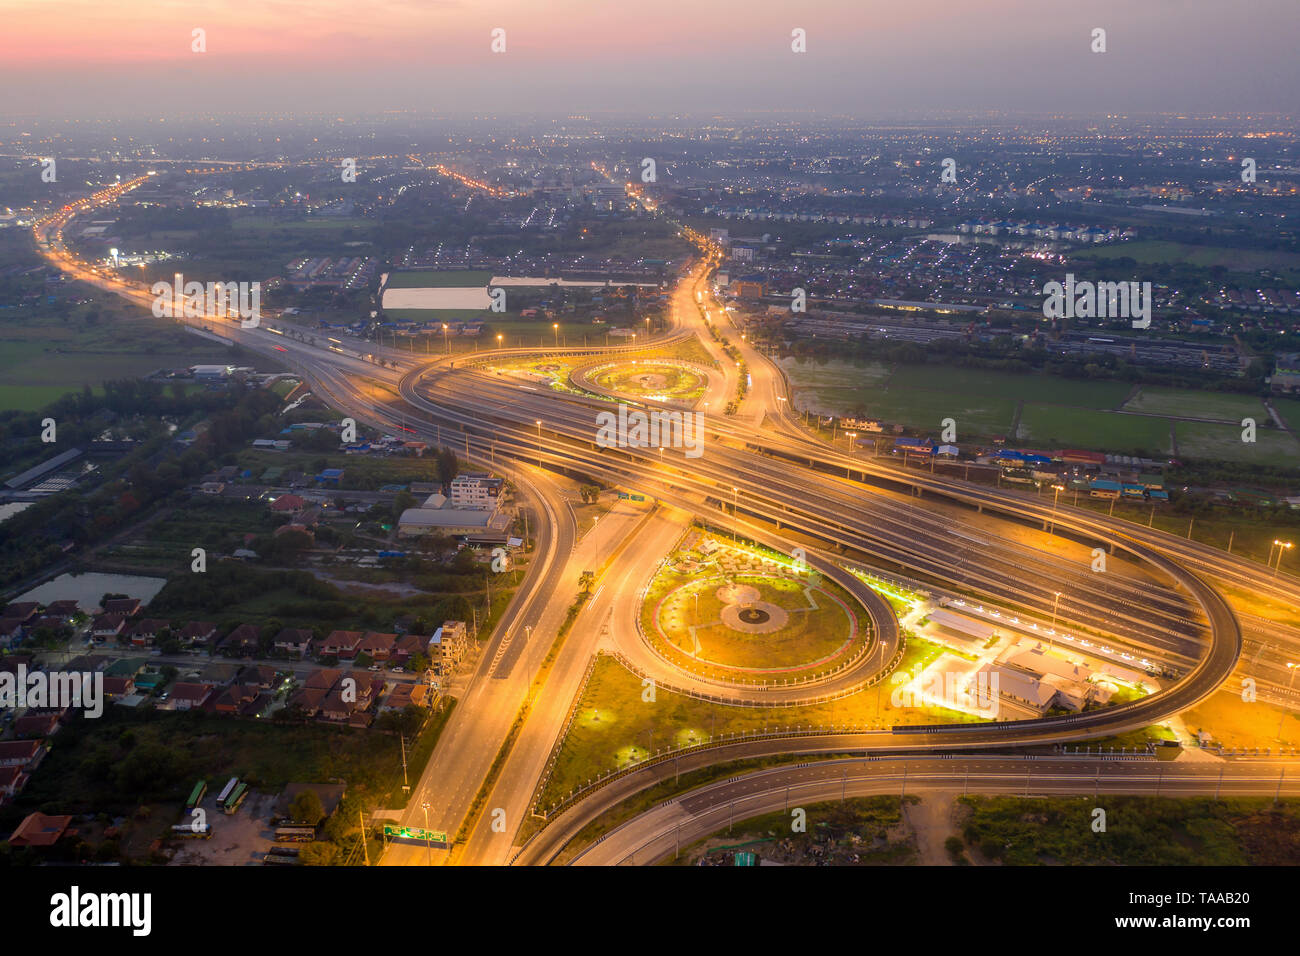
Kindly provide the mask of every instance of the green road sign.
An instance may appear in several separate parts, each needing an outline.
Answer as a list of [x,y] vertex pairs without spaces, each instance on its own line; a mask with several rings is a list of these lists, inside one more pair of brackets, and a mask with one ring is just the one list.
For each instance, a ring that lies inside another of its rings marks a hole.
[[633,494],[630,499],[635,502],[645,502],[645,496],[643,495]]
[[756,855],[751,852],[744,851],[735,853],[733,861],[734,866],[756,866]]
[[629,497],[628,493],[618,492],[618,500],[627,500]]
[[383,833],[386,838],[395,839],[408,839],[443,844],[447,843],[447,834],[443,831],[433,831],[418,827],[403,827],[393,824],[383,824]]

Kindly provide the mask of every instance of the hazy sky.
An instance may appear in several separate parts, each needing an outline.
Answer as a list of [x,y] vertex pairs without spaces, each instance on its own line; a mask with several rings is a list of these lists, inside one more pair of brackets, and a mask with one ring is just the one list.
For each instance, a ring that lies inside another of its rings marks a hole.
[[[127,0],[0,0],[0,81],[6,114],[153,116],[168,114],[280,109],[341,113],[416,108],[447,112],[538,112],[553,116],[593,109],[638,112],[821,109],[877,118],[917,110],[1004,109],[1035,112],[1291,112],[1300,100],[1300,0],[686,0]],[[490,53],[490,30],[506,29],[506,53]],[[1107,53],[1090,52],[1094,27],[1106,29]],[[807,53],[791,53],[791,30],[806,30]],[[205,29],[207,53],[190,52],[194,28]]]

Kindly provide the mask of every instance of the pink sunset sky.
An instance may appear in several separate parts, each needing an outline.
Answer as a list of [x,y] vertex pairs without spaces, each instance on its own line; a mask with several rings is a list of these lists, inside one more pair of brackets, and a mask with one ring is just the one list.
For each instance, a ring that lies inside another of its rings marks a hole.
[[[145,115],[162,111],[288,108],[347,111],[380,108],[559,113],[584,109],[668,110],[819,109],[873,115],[916,109],[1013,109],[1047,111],[1280,111],[1292,109],[1300,88],[1300,69],[1292,51],[1300,17],[1297,0],[930,0],[918,3],[874,0],[666,0],[643,4],[633,0],[234,0],[0,0],[0,80],[11,94],[6,112]],[[1108,52],[1096,55],[1089,50],[1093,27],[1106,28]],[[490,53],[490,30],[506,29],[507,53]],[[793,28],[807,31],[807,54],[790,52]],[[193,29],[205,29],[207,53],[190,52]]]

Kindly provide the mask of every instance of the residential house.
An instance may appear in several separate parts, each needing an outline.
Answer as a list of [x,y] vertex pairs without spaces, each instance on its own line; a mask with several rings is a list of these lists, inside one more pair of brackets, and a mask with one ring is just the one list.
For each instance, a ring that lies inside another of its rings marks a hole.
[[135,694],[135,681],[133,677],[106,676],[104,679],[103,692],[106,698],[113,700]]
[[60,617],[66,619],[72,617],[80,612],[80,608],[76,600],[57,600],[47,605],[45,612],[47,615]]
[[73,836],[77,831],[69,829],[73,819],[72,815],[46,815],[39,812],[33,812],[24,819],[9,837],[8,842],[14,847],[41,847],[52,846],[65,836]]
[[119,613],[105,612],[95,616],[92,623],[92,636],[97,640],[110,640],[115,639],[121,635],[125,627],[125,616]]
[[313,632],[307,629],[285,628],[279,632],[274,641],[274,648],[279,651],[300,656],[306,654],[314,637]]
[[261,692],[260,688],[253,684],[233,684],[223,689],[209,705],[214,712],[225,714],[236,714],[248,716],[253,716],[261,709],[257,704]]
[[2,767],[0,771],[0,805],[20,793],[27,783],[29,776],[24,770],[18,767]]
[[427,656],[430,637],[426,635],[407,634],[399,637],[393,648],[391,659],[396,663],[403,665],[407,664],[413,655],[418,653]]
[[254,624],[241,624],[229,633],[219,644],[219,649],[228,656],[251,656],[257,651],[260,637],[260,629]]
[[329,693],[328,689],[304,687],[293,694],[288,702],[289,707],[299,710],[305,717],[313,718],[319,715],[322,704]]
[[365,654],[375,661],[384,661],[389,660],[398,636],[394,633],[367,632],[357,647],[357,654]]
[[178,632],[178,636],[183,644],[210,646],[215,639],[218,629],[215,623],[203,621],[192,621],[185,624]]
[[169,628],[169,622],[161,619],[142,619],[130,628],[131,643],[136,646],[152,646],[160,633]]
[[308,689],[317,689],[328,691],[333,688],[342,674],[342,670],[331,668],[324,668],[311,672],[303,686]]
[[197,708],[202,707],[213,694],[215,689],[212,685],[193,682],[178,682],[173,685],[164,709],[179,711],[186,711]]
[[38,615],[40,605],[36,602],[20,602],[8,604],[4,609],[3,615],[0,615],[4,620],[15,621],[24,624],[35,619]]
[[277,513],[296,514],[302,511],[306,504],[305,500],[302,496],[290,493],[282,495],[273,500],[270,505],[270,511]]
[[6,648],[14,645],[21,641],[25,634],[23,626],[19,621],[12,619],[0,619],[0,648]]
[[123,598],[119,599],[111,599],[105,602],[102,607],[102,612],[120,614],[126,617],[131,617],[137,614],[141,608],[141,601],[136,598]]
[[43,759],[48,750],[47,744],[40,740],[23,740],[19,741],[0,741],[0,767],[15,767],[29,771],[33,770]]
[[19,739],[39,739],[51,736],[56,732],[60,725],[62,716],[59,712],[33,713],[29,711],[17,719],[13,723],[14,736]]
[[319,642],[318,657],[332,657],[349,660],[355,658],[359,646],[364,636],[363,632],[335,630]]
[[237,681],[242,684],[255,686],[260,691],[270,690],[276,683],[276,669],[268,665],[250,665],[242,668],[237,677]]
[[429,707],[429,687],[423,683],[417,683],[397,682],[384,698],[379,708],[379,712],[400,711],[409,706]]

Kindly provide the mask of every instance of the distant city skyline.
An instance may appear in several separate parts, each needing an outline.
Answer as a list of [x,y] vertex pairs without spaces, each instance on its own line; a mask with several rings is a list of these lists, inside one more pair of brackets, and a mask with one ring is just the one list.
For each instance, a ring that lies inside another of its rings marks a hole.
[[[1240,5],[1211,0],[1103,0],[1085,5],[1027,0],[991,0],[977,5],[952,1],[913,6],[833,0],[796,5],[768,0],[698,4],[667,0],[649,7],[578,0],[539,4],[518,0],[482,4],[444,0],[297,0],[190,2],[167,0],[0,0],[0,80],[10,92],[5,116],[133,117],[275,110],[354,114],[392,109],[446,113],[733,112],[753,110],[837,112],[868,119],[922,111],[1000,110],[1068,114],[1183,112],[1283,113],[1293,109],[1300,89],[1300,62],[1294,55],[1300,7],[1294,0],[1252,0]],[[791,30],[806,30],[807,53],[791,52]],[[490,52],[492,29],[505,28],[506,53]],[[1105,28],[1107,53],[1092,53],[1091,33]],[[191,52],[193,29],[206,30],[206,53]]]

